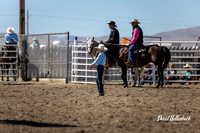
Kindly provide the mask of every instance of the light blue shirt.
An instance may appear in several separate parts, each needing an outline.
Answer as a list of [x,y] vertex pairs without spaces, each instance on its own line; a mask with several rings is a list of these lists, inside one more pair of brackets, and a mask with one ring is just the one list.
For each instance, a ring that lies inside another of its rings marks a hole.
[[12,33],[14,34],[6,34],[5,37],[5,41],[6,43],[10,43],[10,42],[13,43],[13,42],[11,42],[11,39],[14,40],[14,43],[16,43],[18,42],[18,37],[16,33]]
[[192,71],[190,69],[189,71],[185,71],[184,74],[186,79],[191,79]]
[[101,65],[105,65],[106,63],[106,57],[104,53],[105,52],[100,52],[102,53],[99,53],[98,57],[96,59],[92,64],[93,66],[94,64]]
[[33,42],[33,48],[40,48],[40,43],[38,42]]

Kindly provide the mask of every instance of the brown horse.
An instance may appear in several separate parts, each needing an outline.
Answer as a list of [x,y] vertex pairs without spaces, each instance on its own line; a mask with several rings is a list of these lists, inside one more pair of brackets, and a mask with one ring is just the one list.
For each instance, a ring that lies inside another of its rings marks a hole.
[[[135,63],[135,65],[137,64],[136,68],[140,68],[151,62],[157,67],[159,80],[157,85],[156,88],[163,87],[164,83],[163,82],[163,72],[164,70],[167,66],[171,58],[171,55],[169,49],[163,46],[153,45],[149,45],[151,46],[146,46],[142,52],[135,53],[135,58],[137,59]],[[126,62],[128,61],[128,47],[126,46],[114,44],[105,44],[105,46],[108,50],[109,51],[105,52],[107,58],[107,62],[106,67],[110,67],[117,66],[121,67],[122,73],[121,77],[124,83],[124,87],[128,87],[127,78],[127,72],[128,68],[125,63]],[[92,56],[93,60],[94,59],[97,52],[95,48],[93,47],[96,47],[100,44],[93,39],[95,38],[88,39],[87,46],[88,54]]]

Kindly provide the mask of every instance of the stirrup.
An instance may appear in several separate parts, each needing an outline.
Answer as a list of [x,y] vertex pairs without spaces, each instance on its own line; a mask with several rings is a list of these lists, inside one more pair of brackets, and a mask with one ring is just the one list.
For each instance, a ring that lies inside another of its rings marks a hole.
[[133,67],[133,64],[131,62],[127,62],[125,63],[127,67]]

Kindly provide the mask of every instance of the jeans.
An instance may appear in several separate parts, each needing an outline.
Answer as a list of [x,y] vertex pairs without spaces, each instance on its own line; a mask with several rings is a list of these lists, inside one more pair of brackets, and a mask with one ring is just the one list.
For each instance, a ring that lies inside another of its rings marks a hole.
[[130,61],[133,65],[134,61],[134,51],[142,44],[137,43],[133,43],[135,44],[132,44],[129,48],[128,52]]
[[151,76],[148,76],[148,78],[143,78],[140,82],[141,85],[144,85],[144,82],[148,82],[149,85],[153,84],[151,83],[153,82],[149,82],[153,79],[152,78]]
[[[184,77],[183,80],[186,81],[190,81],[191,79],[192,78],[188,78]],[[180,82],[180,85],[183,85],[187,82]]]
[[98,65],[97,68],[97,77],[96,81],[99,94],[104,94],[103,86],[104,87],[102,80],[104,70],[104,66],[102,65]]

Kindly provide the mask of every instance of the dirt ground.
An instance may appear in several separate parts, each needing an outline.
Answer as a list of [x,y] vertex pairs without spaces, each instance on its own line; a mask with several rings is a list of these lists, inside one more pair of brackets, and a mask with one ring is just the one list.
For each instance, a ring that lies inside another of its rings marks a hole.
[[[152,132],[161,133],[167,132],[174,133],[200,133],[200,86],[189,85],[181,86],[176,85],[174,86],[166,86],[162,89],[157,89],[152,86],[147,85],[141,88],[134,88],[130,87],[125,89],[118,85],[105,85],[105,96],[101,97],[97,96],[97,90],[96,85],[76,84],[65,84],[65,80],[51,80],[53,81],[45,80],[47,81],[33,82],[24,82],[13,84],[0,84],[0,132],[4,133],[8,132],[12,133],[19,132],[32,132],[36,133],[56,132],[79,133],[88,132],[92,133],[96,132],[103,133],[129,133],[127,132],[141,133],[145,132],[148,133]],[[157,122],[158,115],[168,116],[169,115],[191,116],[191,120],[189,121],[166,122],[166,121]]]

